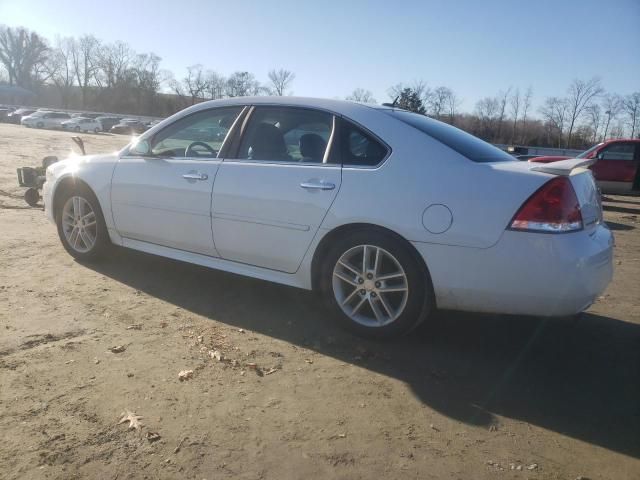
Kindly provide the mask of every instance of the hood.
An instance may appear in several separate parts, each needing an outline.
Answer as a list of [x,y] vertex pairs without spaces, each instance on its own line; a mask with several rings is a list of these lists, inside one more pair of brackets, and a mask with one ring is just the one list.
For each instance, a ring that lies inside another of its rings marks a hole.
[[118,156],[117,152],[109,154],[79,155],[73,154],[66,158],[58,161],[51,165],[47,169],[47,173],[52,173],[54,176],[58,173],[68,169],[74,170],[81,167],[86,164],[111,163],[117,161]]

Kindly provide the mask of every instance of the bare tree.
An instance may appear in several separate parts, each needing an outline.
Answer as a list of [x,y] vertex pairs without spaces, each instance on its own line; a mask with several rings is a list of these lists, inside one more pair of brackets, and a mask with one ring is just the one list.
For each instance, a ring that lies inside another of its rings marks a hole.
[[153,53],[148,54],[140,54],[135,57],[132,68],[136,78],[136,96],[138,104],[138,111],[143,112],[155,113],[157,96],[161,86],[163,74],[160,69],[161,58]]
[[278,96],[282,96],[286,95],[288,88],[295,78],[295,74],[288,70],[281,68],[278,70],[273,69],[268,72],[268,77],[270,81],[270,86],[269,90],[270,94]]
[[629,119],[629,123],[631,126],[631,138],[634,138],[636,134],[636,130],[638,123],[638,116],[640,113],[640,92],[635,92],[623,98],[622,103],[622,107],[627,115]]
[[611,129],[610,139],[611,138],[619,139],[624,137],[625,135],[625,128],[624,121],[621,119],[617,119],[616,123],[614,125]]
[[9,84],[31,89],[39,80],[37,73],[42,70],[47,59],[47,55],[49,50],[45,40],[34,32],[30,32],[23,27],[15,28],[0,26],[0,62],[4,67],[8,75]]
[[45,68],[50,79],[59,91],[61,98],[63,107],[68,108],[74,82],[74,76],[72,54],[73,38],[62,38],[58,37],[56,40],[56,46],[51,52],[45,64]]
[[356,88],[351,94],[346,97],[346,101],[347,100],[363,103],[376,103],[376,99],[373,96],[371,91],[360,88]]
[[496,140],[501,142],[501,134],[506,112],[506,108],[510,94],[511,88],[510,86],[506,91],[501,91],[498,95],[499,114],[498,118]]
[[81,104],[82,108],[86,108],[88,94],[90,86],[94,82],[98,67],[98,52],[100,48],[100,42],[94,37],[90,35],[85,35],[71,42],[71,59],[73,66],[73,70],[76,82],[81,91]]
[[479,121],[479,132],[481,136],[487,140],[492,141],[495,137],[495,130],[496,132],[495,124],[499,116],[500,107],[500,103],[498,99],[494,97],[485,97],[476,103],[475,111]]
[[201,64],[198,64],[187,67],[187,76],[183,79],[183,83],[187,92],[191,98],[191,105],[195,104],[197,100],[204,97],[204,94],[207,87],[207,81]]
[[445,114],[449,113],[448,110],[450,99],[453,93],[448,87],[441,86],[434,89],[431,93],[429,100],[429,104],[427,105],[429,114],[437,119],[441,119]]
[[183,97],[185,96],[185,92],[182,83],[176,79],[174,73],[169,70],[162,70],[161,73],[163,76],[163,82],[176,96]]
[[605,117],[604,124],[605,122],[604,131],[602,137],[603,141],[607,139],[607,135],[609,131],[610,122],[615,119],[619,113],[621,108],[621,99],[619,95],[615,94],[608,94],[603,97],[602,105],[604,112]]
[[522,134],[520,144],[526,144],[528,140],[527,133],[527,116],[531,107],[532,103],[533,94],[533,90],[531,86],[529,86],[523,98],[522,103]]
[[449,97],[447,100],[447,110],[451,125],[454,125],[457,111],[461,103],[461,99],[457,96],[453,90],[451,90]]
[[548,97],[543,106],[540,108],[540,112],[548,125],[551,127],[551,130],[556,132],[558,138],[557,141],[557,147],[561,146],[567,120],[569,116],[570,107],[569,100],[556,97]]
[[510,143],[513,144],[516,138],[517,132],[517,124],[521,107],[522,101],[519,88],[517,88],[511,96],[509,101],[510,107],[510,111],[513,118],[513,122]]
[[97,68],[94,76],[99,87],[107,89],[112,89],[122,83],[126,83],[129,79],[131,63],[135,55],[131,48],[126,44],[122,42],[117,42],[113,44],[103,45],[97,50]]
[[595,77],[587,81],[576,79],[573,81],[568,90],[568,117],[569,127],[566,145],[570,149],[572,142],[572,135],[577,120],[583,113],[585,108],[593,102],[595,98],[602,94],[603,90],[601,86],[599,78]]
[[234,97],[254,95],[259,95],[263,90],[263,89],[252,73],[246,72],[234,72],[227,80],[225,90],[226,95],[230,97]]
[[598,133],[601,126],[602,116],[602,111],[600,105],[593,103],[586,107],[585,112],[589,122],[589,126],[591,130],[591,137],[592,143],[596,143],[598,138]]
[[206,76],[206,92],[209,99],[220,99],[224,97],[226,81],[224,77],[213,71],[207,71]]

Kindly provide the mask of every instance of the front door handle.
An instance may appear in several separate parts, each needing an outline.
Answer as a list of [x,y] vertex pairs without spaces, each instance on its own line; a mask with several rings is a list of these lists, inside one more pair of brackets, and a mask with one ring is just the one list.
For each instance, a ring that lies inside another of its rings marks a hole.
[[182,176],[183,178],[189,180],[206,180],[208,179],[208,175],[203,173],[194,172],[192,173],[183,174]]
[[310,180],[301,183],[300,186],[301,188],[315,190],[333,190],[336,184],[328,182],[316,180]]

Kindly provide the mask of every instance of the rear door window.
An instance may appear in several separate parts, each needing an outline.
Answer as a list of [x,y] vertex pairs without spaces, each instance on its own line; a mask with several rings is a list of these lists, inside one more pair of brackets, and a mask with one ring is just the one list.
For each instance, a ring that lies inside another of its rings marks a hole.
[[237,154],[235,158],[245,160],[272,162],[292,162],[321,164],[326,163],[331,163],[330,159],[326,158],[334,123],[332,114],[326,112],[294,107],[256,107],[250,117]]
[[344,166],[367,166],[371,167],[379,165],[386,157],[390,150],[372,135],[350,122],[343,119],[341,122],[341,126],[339,138],[341,159]]

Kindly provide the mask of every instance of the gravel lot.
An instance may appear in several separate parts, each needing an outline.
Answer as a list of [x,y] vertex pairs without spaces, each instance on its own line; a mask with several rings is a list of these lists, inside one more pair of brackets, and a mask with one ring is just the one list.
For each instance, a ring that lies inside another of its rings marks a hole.
[[[16,184],[15,167],[38,164],[43,156],[69,152],[71,134],[0,124],[0,478],[100,478],[289,479],[309,478],[576,479],[639,479],[640,467],[640,198],[614,197],[605,203],[605,216],[617,237],[615,282],[580,320],[539,320],[534,318],[442,313],[409,338],[390,343],[365,342],[336,328],[310,293],[120,249],[109,262],[91,265],[78,264],[62,249],[54,227],[46,221],[41,209],[27,207]],[[88,153],[112,151],[125,145],[127,137],[84,134]],[[140,431],[118,423],[125,410],[143,417]],[[178,372],[190,370],[192,377],[180,382]],[[118,354],[109,350],[117,345],[125,349]]]

